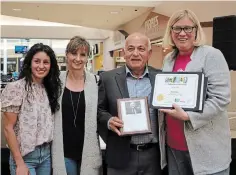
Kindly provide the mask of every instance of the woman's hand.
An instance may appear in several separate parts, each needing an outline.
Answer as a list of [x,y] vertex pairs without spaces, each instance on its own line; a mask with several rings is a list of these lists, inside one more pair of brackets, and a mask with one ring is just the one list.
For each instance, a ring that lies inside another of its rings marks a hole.
[[16,171],[16,175],[30,175],[29,170],[25,163],[22,164],[18,165],[17,166]]
[[175,118],[183,121],[187,121],[190,120],[188,115],[181,107],[176,104],[173,104],[173,108],[175,109],[160,109],[160,111],[165,113]]

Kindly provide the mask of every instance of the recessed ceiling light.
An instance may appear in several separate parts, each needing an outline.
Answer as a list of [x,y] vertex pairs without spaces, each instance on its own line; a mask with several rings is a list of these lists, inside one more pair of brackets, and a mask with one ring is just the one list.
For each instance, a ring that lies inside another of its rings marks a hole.
[[119,14],[119,12],[117,11],[111,11],[110,14]]
[[16,8],[11,10],[15,11],[21,11],[23,9],[19,9]]

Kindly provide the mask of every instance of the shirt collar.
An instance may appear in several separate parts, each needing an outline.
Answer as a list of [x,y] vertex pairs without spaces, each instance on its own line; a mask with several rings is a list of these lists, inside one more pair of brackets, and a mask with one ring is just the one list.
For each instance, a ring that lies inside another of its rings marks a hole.
[[[133,75],[129,68],[126,66],[125,65],[126,71],[126,77],[132,76],[132,77],[137,79],[137,77]],[[140,78],[144,78],[145,76],[148,77],[149,73],[147,66],[145,68],[144,74],[143,72],[142,76],[138,77]]]

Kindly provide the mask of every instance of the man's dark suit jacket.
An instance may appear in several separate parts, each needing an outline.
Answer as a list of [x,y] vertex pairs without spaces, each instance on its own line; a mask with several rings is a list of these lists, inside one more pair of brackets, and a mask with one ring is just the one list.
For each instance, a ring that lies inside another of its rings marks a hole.
[[[126,80],[126,70],[124,65],[123,67],[115,69],[110,71],[104,72],[100,74],[99,86],[98,103],[98,131],[100,135],[106,144],[106,160],[108,167],[118,169],[124,168],[128,165],[130,158],[130,144],[131,136],[124,136],[126,137],[119,136],[115,133],[113,131],[109,130],[107,124],[109,119],[113,116],[118,116],[117,105],[117,99],[125,98],[129,98],[128,90]],[[156,73],[161,71],[151,67],[148,67],[150,81],[153,88]]]

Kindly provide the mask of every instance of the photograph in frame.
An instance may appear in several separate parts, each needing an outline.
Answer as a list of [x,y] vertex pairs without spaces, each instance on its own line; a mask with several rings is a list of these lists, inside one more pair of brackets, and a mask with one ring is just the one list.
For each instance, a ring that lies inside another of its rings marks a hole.
[[118,99],[117,103],[118,107],[118,117],[123,121],[124,125],[124,127],[120,129],[121,133],[121,135],[133,135],[140,134],[151,133],[150,122],[148,105],[147,101],[147,97],[143,97],[145,98],[134,98]]

